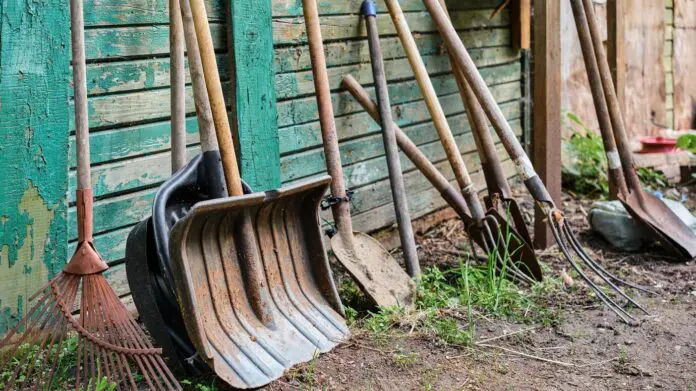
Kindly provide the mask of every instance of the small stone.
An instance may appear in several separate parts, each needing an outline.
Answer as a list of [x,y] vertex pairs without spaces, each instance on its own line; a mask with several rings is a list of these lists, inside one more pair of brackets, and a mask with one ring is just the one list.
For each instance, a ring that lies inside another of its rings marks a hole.
[[631,339],[627,340],[624,343],[624,344],[629,346],[635,344],[635,341],[633,340],[629,340]]

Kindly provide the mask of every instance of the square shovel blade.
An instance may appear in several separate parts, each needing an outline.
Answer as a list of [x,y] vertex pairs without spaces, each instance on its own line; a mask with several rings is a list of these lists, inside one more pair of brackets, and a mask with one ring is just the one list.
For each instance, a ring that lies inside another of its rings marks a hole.
[[186,217],[178,222],[172,230],[169,247],[177,296],[189,336],[196,347],[198,353],[221,378],[235,388],[254,388],[262,386],[279,377],[293,365],[311,360],[317,352],[326,352],[348,337],[349,331],[342,316],[343,310],[332,276],[323,241],[319,217],[319,204],[331,180],[329,175],[279,190],[201,202],[195,205]]

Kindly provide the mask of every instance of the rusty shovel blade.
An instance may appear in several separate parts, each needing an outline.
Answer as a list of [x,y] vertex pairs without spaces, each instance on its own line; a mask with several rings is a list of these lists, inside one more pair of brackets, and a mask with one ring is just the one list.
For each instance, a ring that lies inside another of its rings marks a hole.
[[638,191],[630,191],[626,197],[619,197],[627,210],[635,219],[642,222],[650,228],[662,245],[673,254],[677,255],[686,260],[693,260],[696,256],[696,238],[690,228],[662,201],[653,195],[641,189]]
[[[342,317],[343,310],[330,270],[319,223],[319,203],[331,179],[326,177],[278,190],[202,202],[195,205],[186,217],[179,221],[171,232],[170,253],[178,298],[188,333],[198,352],[219,377],[235,388],[253,388],[262,386],[281,376],[290,366],[310,360],[319,352],[326,352],[348,337],[349,332]],[[244,232],[251,227],[251,236]],[[261,271],[253,276],[250,270]]]

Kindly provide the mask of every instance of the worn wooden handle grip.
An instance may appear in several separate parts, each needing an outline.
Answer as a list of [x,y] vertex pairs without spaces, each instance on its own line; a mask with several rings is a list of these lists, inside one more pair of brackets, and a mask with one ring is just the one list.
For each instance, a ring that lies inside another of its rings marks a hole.
[[445,114],[424,63],[419,53],[417,45],[408,25],[404,14],[397,0],[386,0],[389,12],[407,56],[408,60],[415,75],[430,114],[458,183],[461,188],[469,186],[472,182],[461,154],[455,140]]
[[227,110],[220,81],[216,59],[205,6],[202,0],[190,0],[191,11],[195,27],[204,73],[207,88],[215,126],[227,188],[230,196],[236,196],[243,195],[243,191],[239,169],[237,163],[235,148],[231,133]]

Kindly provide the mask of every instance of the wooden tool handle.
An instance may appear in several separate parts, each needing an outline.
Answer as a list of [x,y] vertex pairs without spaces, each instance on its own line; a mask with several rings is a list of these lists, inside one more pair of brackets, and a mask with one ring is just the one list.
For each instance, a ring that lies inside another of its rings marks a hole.
[[474,63],[460,39],[455,29],[437,0],[423,0],[451,54],[457,62],[472,90],[473,90],[516,167],[518,173],[525,182],[529,191],[537,201],[542,202],[545,209],[554,206],[552,198],[539,178],[530,161],[512,129],[476,67]]
[[77,173],[77,190],[90,189],[90,155],[89,132],[89,122],[87,106],[86,67],[84,40],[84,27],[83,4],[83,0],[70,0],[72,55],[75,113],[76,141]]
[[621,167],[612,128],[607,100],[605,96],[603,84],[601,78],[599,69],[597,65],[598,61],[593,44],[586,14],[583,8],[582,0],[571,0],[571,6],[574,17],[583,55],[592,95],[605,151],[609,165],[609,175],[611,179],[610,183],[611,187],[610,192],[612,198],[616,198],[617,193],[624,197],[628,197],[628,188]]
[[[339,145],[333,109],[329,82],[316,0],[303,0],[303,9],[309,44],[310,56],[312,64],[313,75],[319,113],[324,151],[328,173],[332,176],[331,189],[332,195],[338,199],[346,200],[346,192],[340,155]],[[339,202],[332,205],[332,210],[337,229],[344,238],[353,235],[352,221],[350,215],[350,202]]]
[[185,0],[179,2],[183,23],[184,35],[188,57],[189,69],[199,129],[201,148],[202,152],[214,151],[218,149],[214,123],[207,90],[196,32],[191,12],[190,3]]
[[630,142],[627,135],[623,118],[620,108],[607,57],[604,48],[594,10],[592,3],[584,1],[583,4],[587,19],[602,84],[608,106],[608,110],[613,130],[613,134],[616,146],[624,174],[627,187],[633,191],[641,190],[640,182],[635,171],[633,157],[630,146]]
[[417,45],[408,25],[404,14],[397,0],[385,0],[390,14],[412,69],[415,75],[430,114],[458,183],[462,189],[472,184],[472,182],[441,105],[424,63],[419,53]]
[[191,13],[195,27],[209,99],[216,131],[227,188],[230,196],[236,196],[243,195],[243,191],[239,169],[237,163],[235,148],[231,134],[227,110],[220,81],[212,39],[203,0],[190,0]]
[[171,106],[171,166],[173,173],[184,167],[187,161],[186,156],[185,99],[185,60],[184,37],[182,19],[179,4],[179,0],[169,0],[170,24],[170,30],[169,34],[170,44],[170,73],[171,95],[170,108]]

